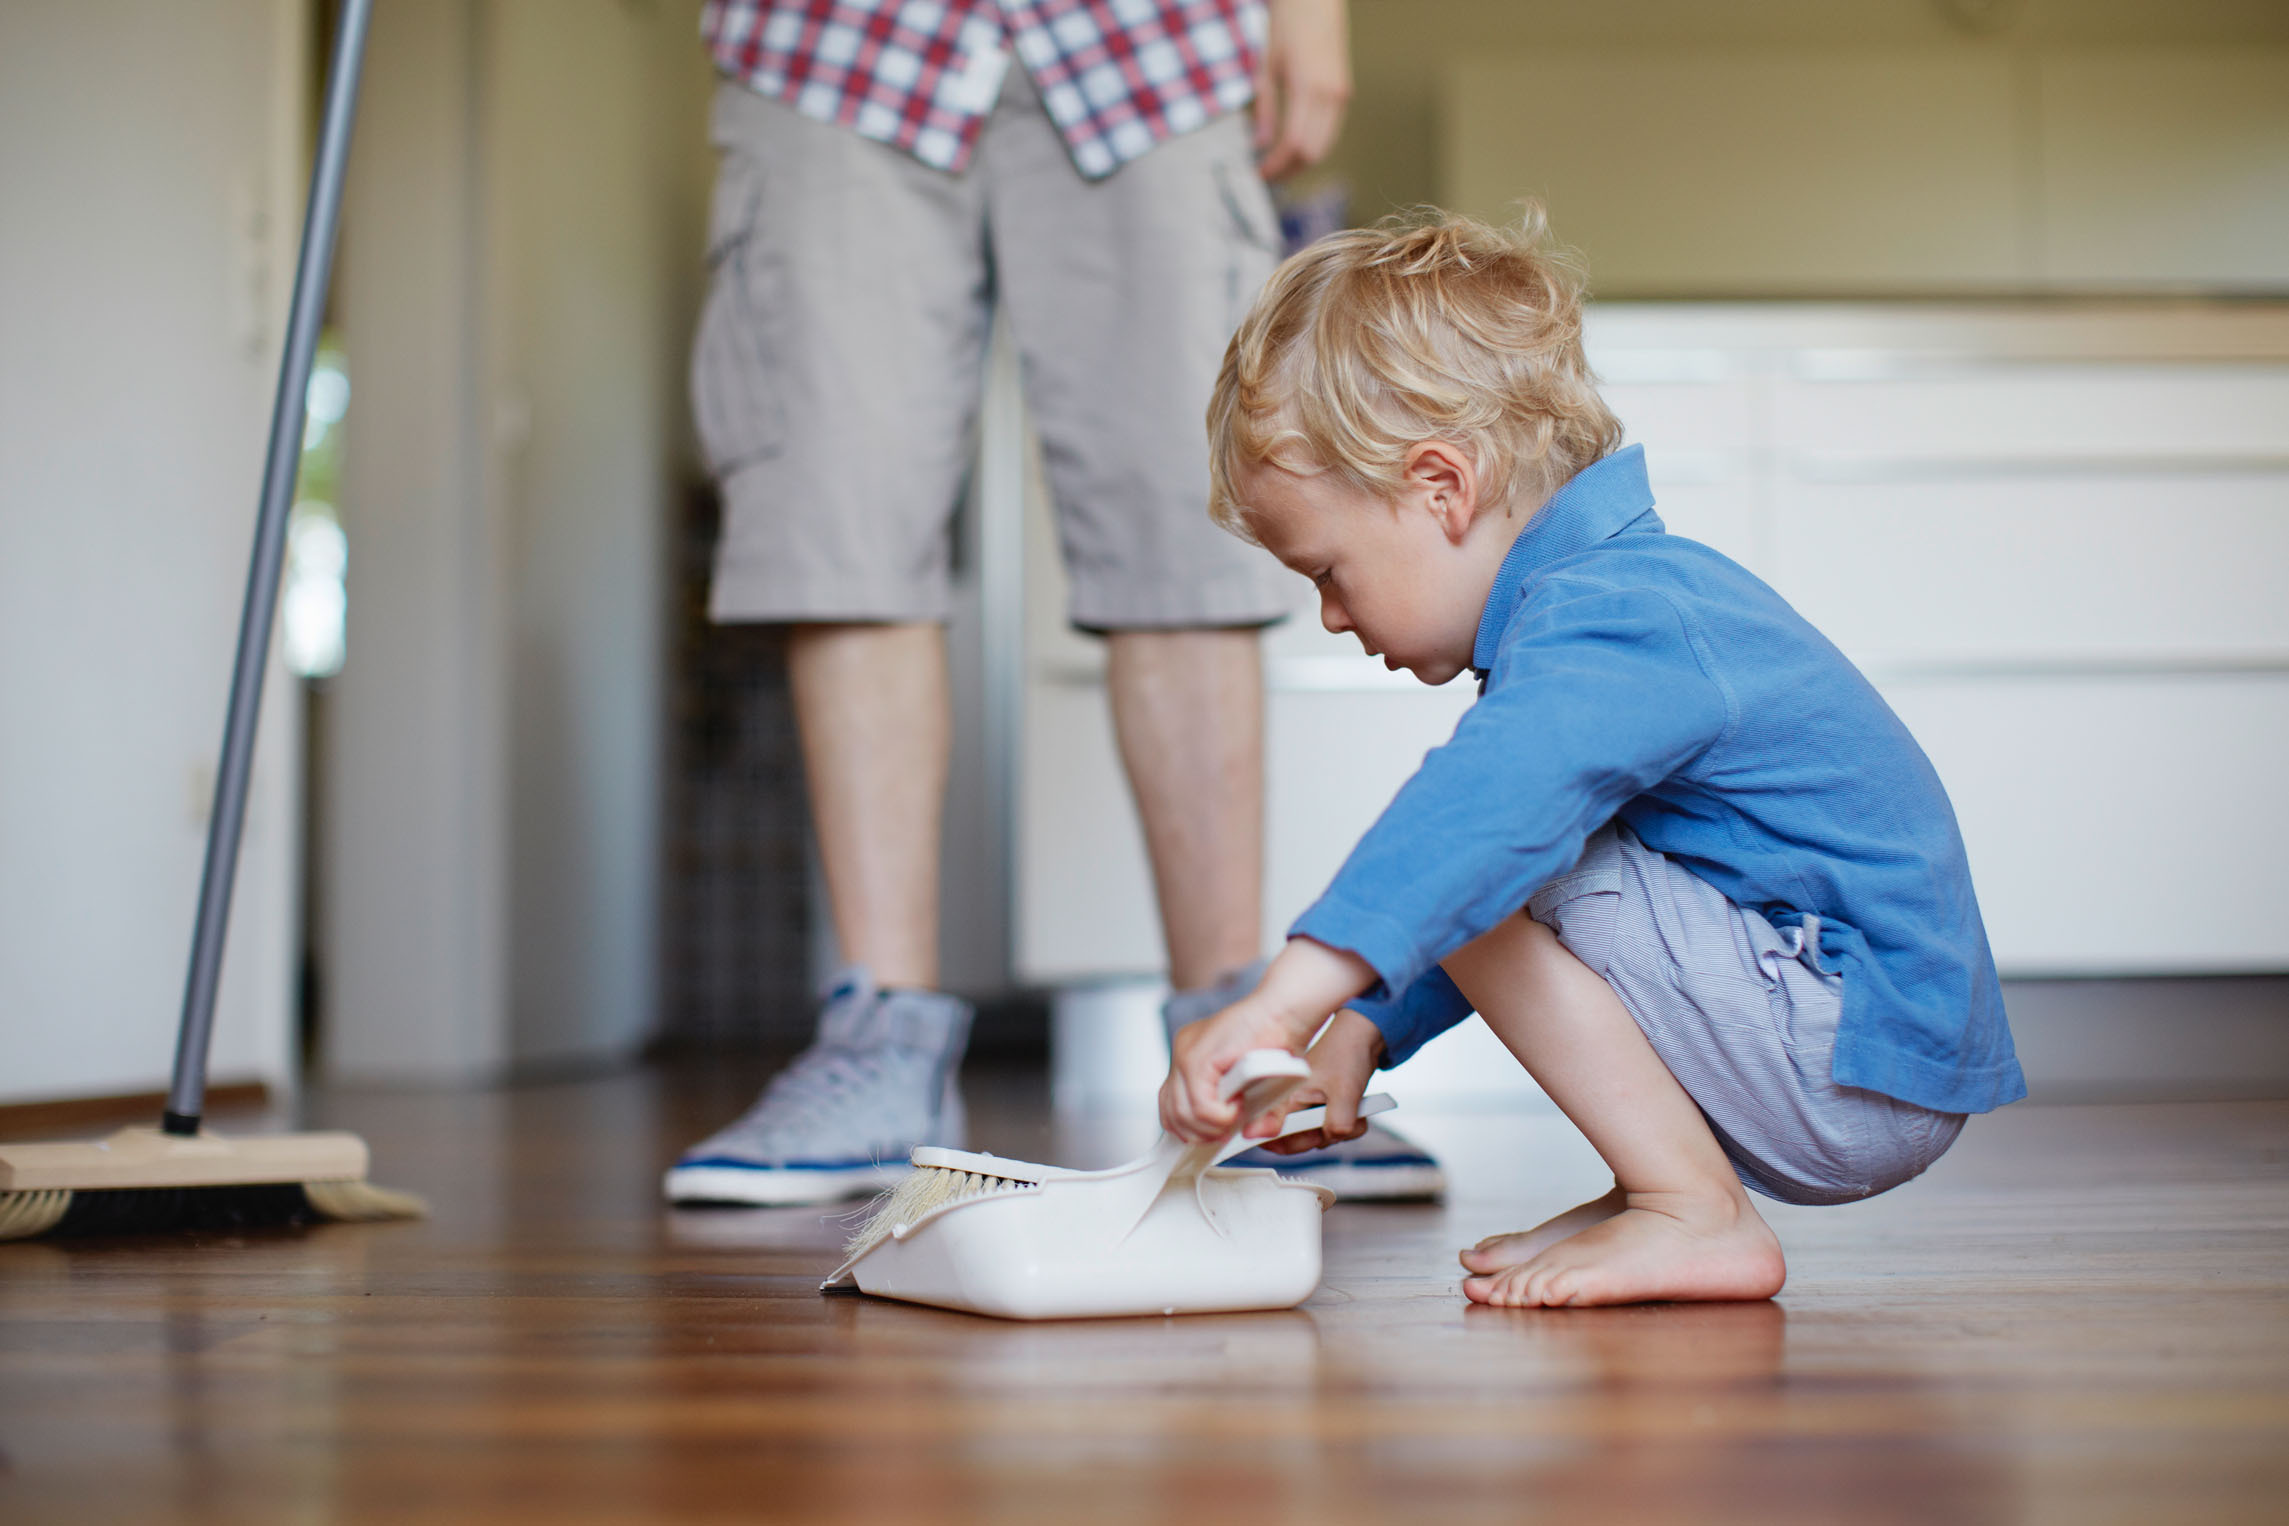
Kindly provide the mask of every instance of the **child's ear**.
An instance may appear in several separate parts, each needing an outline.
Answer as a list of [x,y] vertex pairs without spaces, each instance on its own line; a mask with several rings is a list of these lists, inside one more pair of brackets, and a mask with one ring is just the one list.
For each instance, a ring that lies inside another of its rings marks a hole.
[[1411,491],[1437,516],[1450,543],[1461,544],[1474,522],[1479,506],[1476,467],[1468,452],[1455,442],[1434,439],[1419,443],[1410,449],[1403,466],[1403,475]]

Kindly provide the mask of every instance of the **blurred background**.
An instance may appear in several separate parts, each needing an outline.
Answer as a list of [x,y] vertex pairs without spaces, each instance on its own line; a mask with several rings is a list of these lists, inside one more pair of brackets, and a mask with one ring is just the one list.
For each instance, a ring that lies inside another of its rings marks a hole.
[[[1593,271],[1592,357],[1649,461],[1665,518],[1771,580],[1866,668],[1928,748],[1955,797],[2037,1097],[2283,1095],[2289,1077],[2289,7],[2267,0],[1351,0],[1357,97],[1338,153],[1288,196],[1299,233],[1430,200],[1493,218],[1535,194]],[[387,0],[376,17],[213,1057],[216,1082],[290,1098],[305,1074],[351,1084],[464,1083],[616,1065],[650,1049],[794,1045],[834,945],[812,890],[795,745],[772,635],[701,619],[713,514],[684,401],[711,172],[696,0]],[[0,1105],[154,1091],[169,1060],[330,8],[310,0],[7,0],[0,4]],[[1011,362],[996,352],[962,545],[957,762],[946,866],[948,983],[985,1002],[985,1045],[1052,1057],[1061,1101],[1130,1099],[1160,1068],[1153,903],[1101,696],[1101,652],[1062,626],[1059,574]],[[1386,673],[1305,613],[1270,639],[1270,935],[1276,936],[1470,696]],[[1507,1097],[1465,1029],[1414,1061],[1414,1098]]]

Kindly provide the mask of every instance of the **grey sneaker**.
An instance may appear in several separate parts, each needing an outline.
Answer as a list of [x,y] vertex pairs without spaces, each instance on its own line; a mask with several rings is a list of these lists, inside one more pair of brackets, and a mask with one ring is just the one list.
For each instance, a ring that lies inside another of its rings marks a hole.
[[692,1147],[664,1176],[663,1190],[670,1202],[775,1205],[822,1203],[881,1190],[909,1172],[907,1157],[917,1145],[963,1146],[965,1122],[955,1078],[974,1013],[969,1003],[943,993],[877,989],[862,969],[839,976],[822,1009],[815,1042],[769,1082],[758,1101],[736,1121]]
[[[1361,1137],[1301,1154],[1279,1155],[1257,1147],[1225,1161],[1228,1166],[1274,1170],[1295,1179],[1327,1187],[1342,1201],[1436,1200],[1443,1196],[1445,1181],[1437,1160],[1393,1130],[1371,1121]],[[1174,993],[1163,1006],[1163,1017],[1168,1033],[1211,1015],[1255,989],[1268,961],[1261,961],[1227,974],[1210,987]]]

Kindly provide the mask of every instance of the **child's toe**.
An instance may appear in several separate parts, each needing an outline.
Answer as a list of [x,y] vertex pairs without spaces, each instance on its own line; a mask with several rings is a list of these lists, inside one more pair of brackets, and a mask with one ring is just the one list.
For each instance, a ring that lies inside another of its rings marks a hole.
[[1580,1279],[1572,1269],[1559,1269],[1547,1273],[1537,1280],[1535,1290],[1537,1303],[1545,1307],[1565,1307],[1575,1303],[1580,1292]]
[[1516,1307],[1520,1301],[1516,1295],[1514,1279],[1498,1275],[1480,1275],[1464,1279],[1463,1290],[1467,1299],[1484,1305],[1500,1307]]

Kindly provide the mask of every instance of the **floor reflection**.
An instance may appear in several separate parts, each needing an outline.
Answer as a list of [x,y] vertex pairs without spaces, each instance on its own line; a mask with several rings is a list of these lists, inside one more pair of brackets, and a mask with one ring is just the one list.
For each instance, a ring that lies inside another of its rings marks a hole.
[[[748,1084],[697,1071],[494,1092],[340,1098],[330,1119],[368,1133],[380,1179],[433,1197],[435,1221],[222,1236],[0,1245],[0,1518],[15,1521],[534,1520],[1138,1521],[1739,1521],[2268,1520],[2289,1487],[2289,1323],[2283,1322],[2286,1106],[2010,1110],[1978,1128],[1928,1177],[1866,1205],[1777,1216],[1795,1275],[1779,1303],[1537,1311],[1478,1310],[1458,1296],[1455,1248],[1553,1212],[1600,1186],[1562,1119],[1449,1119],[1454,1197],[1445,1207],[1341,1205],[1323,1220],[1326,1280],[1301,1309],[1265,1314],[1021,1324],[818,1290],[856,1206],[671,1213],[657,1201],[658,1170]],[[1026,1081],[981,1118],[980,1144],[1015,1157],[1098,1165],[1136,1150],[1136,1121],[1058,1124]]]

